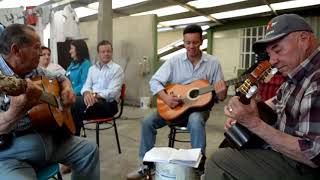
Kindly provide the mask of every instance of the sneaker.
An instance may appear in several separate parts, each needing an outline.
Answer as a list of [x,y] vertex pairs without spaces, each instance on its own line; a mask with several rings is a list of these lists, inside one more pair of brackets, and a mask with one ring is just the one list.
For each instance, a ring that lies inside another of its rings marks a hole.
[[146,179],[151,179],[151,175],[152,177],[155,173],[155,167],[153,163],[145,163],[143,164],[142,164],[138,170],[132,172],[127,175],[127,180],[139,180],[143,178]]

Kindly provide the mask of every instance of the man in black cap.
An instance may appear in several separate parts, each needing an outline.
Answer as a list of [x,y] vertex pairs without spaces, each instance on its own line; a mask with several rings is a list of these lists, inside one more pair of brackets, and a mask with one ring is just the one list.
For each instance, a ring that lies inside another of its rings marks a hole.
[[254,52],[266,51],[270,57],[270,63],[280,71],[287,79],[280,88],[276,96],[265,102],[277,113],[277,121],[275,125],[271,126],[264,122],[259,116],[256,103],[252,98],[249,105],[244,105],[239,101],[239,97],[232,97],[224,110],[225,114],[228,118],[225,124],[225,130],[231,127],[236,121],[261,138],[268,144],[266,148],[237,150],[229,148],[220,149],[212,155],[208,162],[205,174],[205,179],[315,179],[319,178],[320,152],[320,83],[320,50],[318,42],[311,28],[303,18],[294,14],[283,14],[272,19],[268,24],[265,38],[256,42],[253,46]]

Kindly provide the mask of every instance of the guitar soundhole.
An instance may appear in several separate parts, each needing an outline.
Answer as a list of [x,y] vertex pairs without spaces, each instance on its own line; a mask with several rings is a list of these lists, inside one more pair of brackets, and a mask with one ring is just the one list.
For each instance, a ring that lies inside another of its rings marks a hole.
[[189,92],[191,93],[189,94],[190,96],[190,98],[195,98],[199,96],[199,90],[197,89],[195,89]]

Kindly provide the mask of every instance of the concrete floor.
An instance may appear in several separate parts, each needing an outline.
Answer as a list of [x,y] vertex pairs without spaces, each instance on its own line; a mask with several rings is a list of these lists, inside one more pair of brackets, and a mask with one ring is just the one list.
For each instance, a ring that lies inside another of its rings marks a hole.
[[[101,180],[124,180],[129,172],[136,170],[141,162],[138,157],[139,144],[140,140],[140,123],[148,112],[155,110],[153,109],[144,110],[139,108],[140,107],[125,106],[123,114],[121,119],[117,121],[118,130],[122,153],[120,155],[118,152],[117,146],[113,129],[104,130],[100,132],[100,149],[101,171]],[[211,114],[206,126],[207,140],[207,156],[210,156],[223,139],[223,126],[226,119],[223,112],[223,107],[229,101],[225,100],[225,101],[215,105],[212,110]],[[167,146],[168,144],[169,127],[165,127],[158,130],[156,146]],[[95,142],[95,131],[86,131],[88,140]],[[182,143],[176,142],[174,147],[181,148],[190,148],[190,143]],[[189,136],[188,134],[184,135],[183,134],[176,137],[188,140]],[[67,180],[70,179],[70,175],[64,175],[63,179]]]

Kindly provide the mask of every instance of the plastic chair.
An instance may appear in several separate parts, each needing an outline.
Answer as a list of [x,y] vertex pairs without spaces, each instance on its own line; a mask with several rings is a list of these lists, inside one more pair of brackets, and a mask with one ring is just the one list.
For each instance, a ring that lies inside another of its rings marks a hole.
[[62,180],[62,176],[59,170],[59,164],[52,164],[37,171],[37,180],[47,180],[49,179]]
[[186,124],[183,124],[179,125],[169,125],[170,131],[169,135],[168,136],[169,141],[168,146],[168,147],[172,147],[173,149],[175,142],[190,143],[190,140],[182,140],[176,139],[176,134],[183,133],[189,133],[188,128],[187,130]]
[[[124,100],[126,88],[125,84],[123,84],[121,88],[120,101],[119,99],[120,110],[115,116],[111,117],[102,118],[94,119],[90,119],[84,120],[83,135],[81,136],[86,137],[85,129],[91,130],[95,130],[96,132],[96,142],[99,147],[99,134],[100,130],[103,130],[113,128],[115,133],[117,145],[119,154],[121,154],[121,150],[120,145],[117,128],[116,121],[116,120],[120,118],[123,112]],[[85,125],[87,124],[91,124],[94,123],[96,124],[96,128],[90,129],[92,128],[86,128]],[[100,127],[101,124],[105,124],[108,126],[106,127]]]

